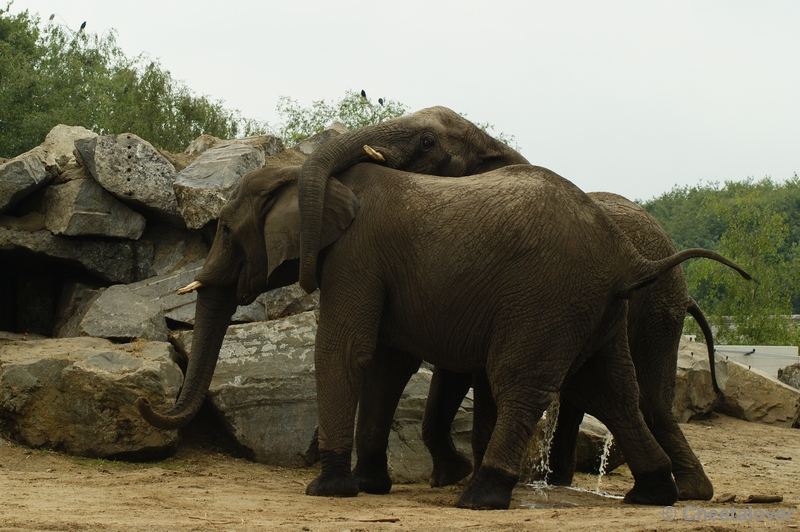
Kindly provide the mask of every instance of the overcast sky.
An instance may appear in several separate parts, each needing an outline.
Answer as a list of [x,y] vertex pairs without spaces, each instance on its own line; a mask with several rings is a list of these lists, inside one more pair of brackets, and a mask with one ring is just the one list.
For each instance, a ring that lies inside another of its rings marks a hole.
[[118,31],[117,42],[129,57],[145,51],[195,92],[221,100],[247,117],[279,123],[275,107],[280,96],[290,96],[305,107],[315,100],[337,101],[348,90],[364,90],[374,103],[379,96],[399,101],[416,110],[434,105],[448,106],[476,122],[490,122],[498,132],[514,135],[524,157],[575,182],[585,191],[612,191],[634,199],[651,199],[675,186],[770,176],[778,182],[792,177],[800,168],[800,2],[792,1],[544,1],[407,0],[390,2],[347,0],[272,2],[138,0],[132,3],[65,0],[13,0],[12,14],[26,9],[76,30],[86,20],[88,32]]

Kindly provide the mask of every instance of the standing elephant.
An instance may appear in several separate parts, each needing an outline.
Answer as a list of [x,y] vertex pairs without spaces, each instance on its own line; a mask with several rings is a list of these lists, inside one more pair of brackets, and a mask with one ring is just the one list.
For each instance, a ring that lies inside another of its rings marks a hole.
[[422,358],[451,371],[484,371],[497,409],[497,420],[479,470],[459,500],[461,507],[508,508],[521,454],[539,416],[569,375],[585,364],[600,382],[568,389],[574,402],[607,422],[626,456],[637,483],[625,498],[630,502],[661,504],[677,496],[668,459],[647,430],[639,408],[635,375],[627,350],[625,301],[635,289],[655,281],[678,257],[705,256],[725,260],[705,250],[691,250],[654,262],[645,260],[601,209],[571,183],[544,169],[525,165],[508,167],[481,175],[452,180],[355,167],[339,178],[358,198],[362,209],[351,227],[327,250],[320,280],[323,288],[315,357],[320,414],[319,442],[324,471],[306,490],[311,495],[353,495],[359,491],[359,480],[350,475],[353,423],[364,369],[370,366],[377,345]]
[[[712,499],[713,488],[699,461],[690,448],[671,411],[674,395],[678,348],[686,312],[690,313],[708,330],[708,325],[700,309],[688,294],[682,269],[676,268],[656,279],[654,283],[635,292],[629,303],[627,329],[629,346],[638,381],[640,406],[649,429],[671,460],[680,499]],[[437,368],[434,373],[423,425],[423,438],[433,457],[434,467],[431,477],[431,486],[440,486],[458,482],[472,470],[469,461],[454,448],[450,434],[450,426],[463,397],[473,382],[472,375],[455,373]],[[622,197],[611,193],[588,193],[589,197],[604,210],[645,258],[658,260],[674,254],[676,250],[658,222],[642,208]],[[549,480],[557,485],[571,485],[575,468],[576,438],[584,412],[569,401],[572,388],[591,384],[592,375],[573,377],[562,392],[561,407],[551,448]],[[477,385],[475,402],[483,407],[476,410],[473,444],[476,468],[482,459],[493,424],[491,407],[485,408],[481,385]],[[713,344],[709,343],[710,362],[713,376]],[[706,337],[710,343],[711,333],[707,330]]]
[[[514,150],[487,134],[472,123],[448,108],[439,106],[425,109],[375,125],[352,131],[340,136],[317,149],[310,161],[310,166],[325,173],[339,171],[365,160],[377,160],[388,167],[421,173],[455,177],[515,164],[527,164],[527,160]],[[236,306],[233,295],[208,297],[210,290],[200,291],[195,320],[195,334],[197,349],[193,349],[192,358],[210,359],[199,352],[201,347],[207,352],[219,351],[226,329],[219,327],[215,317]],[[201,367],[191,364],[187,370],[186,383],[173,412],[181,412],[181,418],[170,415],[170,421],[160,420],[164,428],[171,429],[185,425],[199,411],[212,378],[216,359],[212,363]],[[248,291],[244,300],[251,301],[264,291],[297,282],[297,262],[292,266],[284,265],[268,277],[266,256],[259,256],[260,271],[250,263],[246,270]],[[403,388],[418,366],[418,360],[412,357],[399,366],[406,377],[397,394],[398,401]],[[207,263],[205,270],[211,278],[219,277],[219,272],[210,271],[216,266]],[[226,233],[218,233],[218,238],[228,238]],[[290,174],[297,169],[286,169]],[[392,406],[388,417],[395,411]]]
[[[689,257],[710,257],[736,267],[714,252],[689,249],[657,262],[645,261],[599,207],[568,181],[544,169],[522,164],[459,180],[414,175],[368,164],[355,166],[328,182],[323,210],[320,317],[315,357],[319,411],[319,441],[323,470],[306,491],[313,495],[353,496],[359,492],[359,481],[349,473],[354,421],[363,372],[374,358],[391,357],[396,352],[419,357],[452,371],[469,372],[485,371],[497,406],[497,421],[480,469],[458,502],[462,507],[507,509],[523,449],[539,417],[566,379],[585,362],[598,378],[590,398],[626,455],[636,483],[625,499],[634,503],[669,504],[678,498],[668,459],[649,432],[639,411],[634,369],[627,351],[625,319],[630,294]],[[209,314],[195,326],[225,330],[236,303],[250,301],[264,286],[263,271],[280,278],[283,265],[298,256],[296,190],[292,169],[256,171],[248,175],[221,214],[218,232],[203,271],[198,276],[198,316]],[[200,347],[187,372],[186,390],[197,389],[195,381],[213,370],[220,345]],[[160,427],[185,419],[187,403],[182,400],[166,416],[154,413],[145,399],[137,402],[144,418]]]
[[[472,174],[524,161],[516,152],[492,139],[446,108],[431,108],[398,120],[343,135],[312,156],[303,168],[307,193],[301,195],[301,218],[306,215],[309,242],[316,242],[319,205],[319,191],[331,174],[366,158],[362,144],[377,147],[365,153],[389,166],[445,176]],[[630,342],[641,391],[641,405],[648,425],[671,459],[681,499],[711,499],[714,488],[670,413],[679,342],[685,313],[689,312],[702,324],[706,322],[701,310],[688,295],[682,270],[677,269],[633,299],[629,326]],[[406,382],[417,368],[416,360],[381,357],[387,368],[374,363],[364,384],[364,396],[373,398],[382,389],[385,402],[371,401],[359,409],[356,476],[360,478],[362,490],[372,493],[387,493],[391,487],[385,453],[393,413]],[[432,398],[426,411],[423,436],[435,462],[430,482],[434,486],[457,482],[473,471],[469,461],[454,449],[450,436],[450,423],[473,379],[436,369],[432,385]],[[645,257],[658,260],[675,252],[670,240],[655,220],[637,206],[616,195],[597,193],[590,195],[618,225]],[[572,455],[581,417],[579,411],[568,417],[569,408],[566,404],[559,422],[551,463],[555,469],[551,481],[570,484],[574,470]],[[449,152],[465,155],[478,146],[482,161],[465,165],[436,147],[446,145]],[[303,266],[308,274],[301,282],[309,291],[316,285],[313,270],[314,252],[312,247]],[[477,426],[476,441],[487,440],[491,428]],[[714,388],[719,393],[713,373],[713,347],[710,331],[707,335]],[[435,129],[419,127],[435,115]],[[499,155],[489,156],[495,150]]]

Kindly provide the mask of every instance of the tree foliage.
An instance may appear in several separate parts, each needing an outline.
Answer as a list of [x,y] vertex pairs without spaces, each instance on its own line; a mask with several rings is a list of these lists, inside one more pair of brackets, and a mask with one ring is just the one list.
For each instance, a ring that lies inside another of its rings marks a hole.
[[59,123],[83,126],[100,134],[131,132],[164,149],[178,152],[198,136],[205,133],[224,138],[261,133],[266,129],[264,124],[242,118],[238,111],[226,109],[221,101],[213,101],[195,94],[154,60],[144,54],[131,58],[126,56],[116,43],[114,30],[98,35],[82,30],[74,31],[51,20],[40,29],[38,16],[25,12],[11,16],[8,5],[0,10],[0,156],[13,157],[41,143],[50,129]]
[[[753,275],[757,282],[745,282],[733,271],[712,261],[694,261],[685,268],[690,291],[717,330],[717,340],[728,343],[797,345],[800,341],[797,328],[788,315],[800,312],[800,279],[796,274],[800,261],[800,178],[796,175],[781,185],[768,178],[759,181],[727,182],[721,187],[717,184],[693,187],[676,188],[643,206],[659,220],[679,248],[700,246],[715,249],[741,265]],[[698,332],[692,319],[687,326],[691,332]]]
[[313,101],[310,107],[302,107],[297,101],[286,96],[280,98],[276,108],[283,121],[283,125],[280,129],[279,134],[288,145],[293,145],[314,134],[323,130],[334,121],[339,121],[351,130],[379,123],[392,118],[404,115],[408,109],[405,105],[396,101],[381,98],[379,103],[374,103],[359,93],[348,90],[343,98],[335,102],[328,103],[324,100]]

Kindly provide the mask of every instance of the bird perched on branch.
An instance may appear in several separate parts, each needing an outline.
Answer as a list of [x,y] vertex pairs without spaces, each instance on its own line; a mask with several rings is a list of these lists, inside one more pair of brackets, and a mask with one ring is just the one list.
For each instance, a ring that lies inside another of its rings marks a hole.
[[84,21],[81,25],[79,31],[83,31],[85,29],[86,25],[86,21]]

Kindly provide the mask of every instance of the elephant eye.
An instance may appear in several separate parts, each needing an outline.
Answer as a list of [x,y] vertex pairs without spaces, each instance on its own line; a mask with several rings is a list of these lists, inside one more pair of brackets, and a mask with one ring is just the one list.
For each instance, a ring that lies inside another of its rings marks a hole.
[[424,134],[420,139],[420,148],[424,151],[430,151],[434,147],[435,143],[435,137],[431,134]]

